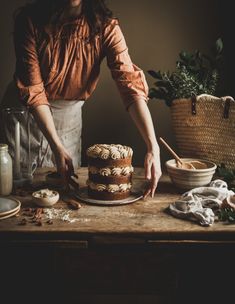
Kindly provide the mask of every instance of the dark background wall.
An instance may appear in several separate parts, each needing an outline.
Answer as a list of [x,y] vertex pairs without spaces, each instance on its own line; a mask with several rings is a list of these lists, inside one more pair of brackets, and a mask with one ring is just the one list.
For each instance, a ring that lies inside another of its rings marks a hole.
[[[182,50],[193,51],[197,49],[207,52],[216,39],[222,35],[228,44],[227,53],[228,58],[233,59],[233,52],[230,47],[229,37],[227,33],[233,21],[229,16],[230,9],[229,4],[225,1],[201,0],[147,0],[143,1],[125,0],[108,0],[109,5],[120,21],[121,27],[125,36],[133,62],[144,70],[149,86],[153,85],[153,80],[147,73],[148,69],[163,70],[174,70],[178,53]],[[83,164],[87,163],[84,156],[85,149],[90,145],[96,143],[118,143],[130,145],[134,150],[134,165],[142,165],[146,149],[143,141],[123,106],[114,82],[111,77],[105,61],[102,66],[100,82],[93,96],[86,103],[83,109]],[[3,96],[7,86],[12,78],[15,60],[12,39],[12,16],[15,9],[26,2],[25,0],[13,0],[9,1],[2,1],[0,24],[0,39],[1,43],[0,52],[0,101]],[[150,100],[149,106],[153,119],[157,136],[162,136],[175,147],[174,137],[171,127],[170,114],[169,110],[162,101]],[[233,96],[233,65],[229,61],[227,77],[225,82],[228,92]],[[162,162],[171,157],[163,148],[161,154]]]

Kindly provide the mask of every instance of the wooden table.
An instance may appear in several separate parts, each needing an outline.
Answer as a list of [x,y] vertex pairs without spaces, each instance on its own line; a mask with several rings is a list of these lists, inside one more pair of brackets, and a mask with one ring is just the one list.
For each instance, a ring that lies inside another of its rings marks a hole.
[[[177,298],[182,302],[189,295],[195,292],[195,285],[200,284],[200,288],[195,295],[194,299],[206,293],[211,297],[211,289],[225,293],[228,288],[233,288],[233,283],[227,279],[228,269],[232,272],[235,268],[233,261],[235,252],[235,226],[220,222],[215,223],[212,227],[203,227],[196,223],[174,218],[166,212],[167,206],[181,195],[172,184],[167,176],[163,176],[159,184],[158,191],[153,199],[140,200],[132,204],[117,206],[95,206],[81,202],[82,209],[71,211],[71,217],[77,220],[73,223],[64,222],[60,219],[53,221],[53,225],[44,224],[40,227],[30,222],[26,225],[19,225],[22,215],[0,221],[0,237],[2,266],[1,270],[5,277],[14,282],[21,289],[27,286],[27,292],[31,294],[37,293],[38,297],[42,296],[37,289],[42,280],[49,297],[57,301],[65,299],[74,304],[82,294],[153,294],[159,296],[160,302],[168,301],[174,303]],[[143,187],[145,183],[142,168],[135,168],[134,183],[136,189]],[[81,168],[78,172],[80,186],[84,186],[87,178],[87,168]],[[37,170],[35,177],[35,183],[43,181],[49,169]],[[30,197],[20,197],[23,208],[31,205]],[[63,202],[59,202],[53,207],[67,210],[68,206]],[[52,292],[51,286],[56,286],[56,293]]]

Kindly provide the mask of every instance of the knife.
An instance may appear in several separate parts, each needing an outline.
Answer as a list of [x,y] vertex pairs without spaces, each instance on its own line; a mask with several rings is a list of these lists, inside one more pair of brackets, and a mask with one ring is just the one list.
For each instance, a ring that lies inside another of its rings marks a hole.
[[[74,193],[78,191],[79,189],[79,185],[71,176],[68,181],[69,185],[74,189],[69,189],[66,191],[62,193],[62,200],[67,203],[70,207],[77,210],[81,208],[81,204],[76,200],[76,197]],[[75,177],[77,177],[76,175]]]

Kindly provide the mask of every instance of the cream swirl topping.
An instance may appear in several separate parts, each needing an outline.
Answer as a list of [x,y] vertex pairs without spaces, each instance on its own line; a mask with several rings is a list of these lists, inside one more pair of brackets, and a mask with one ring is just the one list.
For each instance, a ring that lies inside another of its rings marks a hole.
[[99,156],[100,156],[100,158],[104,159],[108,159],[110,155],[110,151],[107,149],[102,149]]
[[93,152],[94,154],[99,155],[100,152],[101,154],[102,149],[97,145],[96,145],[93,150]]
[[124,169],[123,167],[122,173],[124,176],[129,175],[131,172],[131,167],[125,167]]
[[131,189],[132,185],[131,183],[116,185],[118,184],[106,184],[108,185],[102,184],[97,184],[89,180],[87,180],[87,184],[90,189],[97,191],[107,191],[112,193],[117,192],[124,192]]
[[105,176],[110,176],[111,174],[111,169],[107,167],[106,168],[102,168],[98,171],[100,175]]
[[113,148],[110,149],[110,154],[111,158],[115,160],[116,159],[120,159],[121,157],[121,155],[119,151],[117,150],[119,149]]
[[123,192],[127,191],[129,188],[129,184],[120,184],[119,187],[120,191]]
[[116,167],[114,168],[112,168],[111,173],[112,175],[117,176],[121,175],[122,173],[122,168]]
[[134,168],[132,166],[120,167],[110,167],[98,168],[93,166],[89,166],[88,169],[91,174],[99,174],[103,176],[108,176],[112,175],[115,176],[119,176],[123,175],[126,176],[134,172]]
[[119,189],[119,185],[113,184],[109,184],[107,187],[107,191],[110,192],[115,193],[113,192],[117,192],[121,189]]
[[95,188],[96,190],[102,192],[100,191],[105,191],[106,189],[106,185],[102,184],[99,184],[95,185]]
[[130,147],[118,144],[109,144],[111,145],[105,144],[95,144],[87,149],[87,156],[94,158],[109,159],[107,158],[116,159],[123,159],[128,157],[132,157],[133,153],[133,151]]

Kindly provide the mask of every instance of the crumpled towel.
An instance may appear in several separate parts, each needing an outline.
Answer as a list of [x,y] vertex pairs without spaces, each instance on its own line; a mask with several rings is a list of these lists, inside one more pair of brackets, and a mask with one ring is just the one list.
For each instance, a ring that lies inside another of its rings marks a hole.
[[228,189],[227,183],[222,180],[218,179],[213,181],[212,181],[208,187],[201,187],[195,188],[185,193],[174,203],[170,204],[168,209],[173,216],[199,222],[203,226],[209,226],[214,223],[215,215],[213,211],[218,210],[224,199],[234,195],[233,191]]

